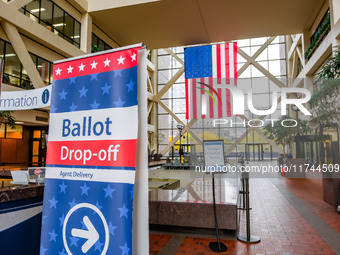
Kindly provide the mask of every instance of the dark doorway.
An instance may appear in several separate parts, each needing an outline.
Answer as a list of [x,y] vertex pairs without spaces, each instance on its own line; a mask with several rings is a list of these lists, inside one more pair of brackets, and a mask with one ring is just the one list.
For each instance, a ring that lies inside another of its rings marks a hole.
[[31,127],[30,130],[30,141],[29,162],[29,166],[37,167],[40,166],[45,166],[46,162],[46,145],[47,127]]
[[246,160],[250,161],[253,160],[257,160],[262,161],[263,159],[264,154],[263,145],[262,143],[253,143],[251,144],[246,144],[246,153],[245,151]]

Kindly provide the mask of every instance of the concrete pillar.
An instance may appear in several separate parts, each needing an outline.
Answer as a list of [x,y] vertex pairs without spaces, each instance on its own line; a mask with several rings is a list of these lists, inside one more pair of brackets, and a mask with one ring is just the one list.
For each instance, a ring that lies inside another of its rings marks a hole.
[[25,69],[30,79],[33,84],[34,88],[40,88],[45,86],[39,73],[31,57],[28,52],[26,47],[16,27],[12,24],[4,20],[1,23],[5,32],[13,47],[21,63]]
[[329,0],[330,13],[331,19],[331,26],[333,27],[340,19],[340,1],[338,0]]
[[92,16],[88,13],[84,13],[83,15],[82,13],[81,28],[81,36],[80,49],[86,53],[91,53],[92,34]]

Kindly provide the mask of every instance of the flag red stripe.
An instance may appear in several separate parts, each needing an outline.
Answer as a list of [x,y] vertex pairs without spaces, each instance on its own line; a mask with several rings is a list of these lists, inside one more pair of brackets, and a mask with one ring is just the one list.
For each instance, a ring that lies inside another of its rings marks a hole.
[[197,98],[196,79],[192,79],[192,94],[193,110],[193,119],[197,119]]
[[185,85],[186,101],[186,119],[189,119],[189,110],[190,112],[189,105],[189,90],[188,85],[189,87],[188,82],[188,81],[189,80],[185,79]]
[[222,45],[218,44],[216,46],[216,59],[217,71],[216,69],[217,73],[217,83],[220,84],[221,84],[221,46]]
[[234,83],[236,87],[237,85],[237,44],[235,41],[233,44],[234,57],[233,61],[234,60]]
[[[212,98],[210,96],[209,99],[209,114],[210,118],[214,118],[214,103]],[[213,78],[211,77],[209,77],[209,85],[212,86],[213,86]],[[213,94],[213,90],[209,89],[209,91],[212,95]]]
[[226,89],[226,96],[227,100],[226,104],[227,110],[227,117],[231,117],[231,105],[230,94],[230,90],[228,89]]
[[[222,105],[218,100],[218,117],[221,118],[223,117],[222,109]],[[221,99],[222,95],[222,89],[220,88],[218,88],[217,93],[218,91],[218,95],[220,96]]]
[[225,64],[226,62],[225,66],[226,80],[226,84],[230,84],[230,65],[229,56],[230,58],[229,53],[229,43],[226,43],[225,46]]

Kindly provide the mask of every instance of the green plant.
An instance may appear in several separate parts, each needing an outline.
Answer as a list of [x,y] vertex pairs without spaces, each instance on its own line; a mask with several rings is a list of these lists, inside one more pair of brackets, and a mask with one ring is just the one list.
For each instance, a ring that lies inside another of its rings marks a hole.
[[[279,145],[282,145],[284,154],[285,154],[285,145],[287,145],[291,142],[292,142],[296,135],[301,134],[308,132],[309,128],[308,129],[307,121],[301,120],[297,118],[297,119],[287,116],[283,115],[277,122],[275,122],[273,126],[271,123],[267,125],[263,128],[265,135]],[[286,127],[280,124],[283,120],[284,121],[286,126],[294,126],[295,122],[297,125],[294,127]]]
[[92,44],[91,47],[93,52],[99,52],[99,49],[97,45]]
[[314,104],[313,121],[321,125],[331,125],[335,123],[339,124],[340,116],[340,97],[339,93],[340,81],[340,48],[338,45],[334,52],[334,56],[328,60],[317,75],[317,82],[321,84],[321,89],[314,93],[309,102]]
[[0,125],[2,124],[6,124],[12,128],[16,127],[15,126],[15,120],[13,116],[12,117],[12,112],[10,111],[0,111]]
[[315,46],[316,44],[319,40],[322,34],[329,28],[330,24],[330,16],[328,16],[328,17],[324,22],[321,27],[317,32],[314,38],[314,39],[311,44],[307,50],[304,55],[306,59],[309,55],[311,51]]

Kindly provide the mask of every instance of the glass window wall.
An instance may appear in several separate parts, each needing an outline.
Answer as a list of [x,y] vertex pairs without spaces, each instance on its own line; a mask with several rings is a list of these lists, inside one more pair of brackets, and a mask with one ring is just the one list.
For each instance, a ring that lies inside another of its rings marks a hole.
[[80,46],[80,23],[56,4],[52,1],[48,0],[33,0],[33,1],[21,8],[21,12],[22,12],[33,20],[39,23],[47,28],[51,31],[73,44],[79,48]]
[[[254,65],[250,65],[243,73],[238,76],[238,87],[245,91],[251,89],[253,92],[253,103],[255,108],[259,110],[269,109],[272,104],[272,97],[273,91],[278,91],[279,87],[271,81]],[[197,121],[191,128],[201,139],[224,139],[225,143],[225,151],[231,146],[246,132],[248,128],[243,126],[244,120],[239,117],[230,117],[227,121],[235,123],[232,127],[228,126],[218,126],[214,127],[213,119],[202,119]],[[285,45],[285,41],[283,36],[278,36],[256,59],[261,66],[278,78],[286,85]],[[185,80],[183,74],[161,99],[164,104],[173,112],[186,124],[189,122],[185,118],[186,109],[185,98]],[[178,135],[177,121],[159,105],[158,108],[158,149],[160,153],[168,144],[173,138]],[[181,67],[177,60],[163,50],[158,50],[158,90],[159,92]],[[253,148],[258,143],[263,144],[263,148],[269,151],[268,142],[261,137],[257,132],[253,131],[243,138],[229,156],[236,156],[241,153],[245,156],[246,144],[252,144]],[[238,47],[251,56],[267,41],[268,37],[258,38],[241,40],[237,41]],[[189,151],[202,152],[202,148],[190,133],[185,133],[186,139],[182,139],[181,144],[185,143]],[[171,48],[179,57],[184,58],[184,47]],[[238,71],[246,62],[246,60],[238,54],[237,65]],[[280,103],[276,111],[265,119],[272,119],[280,117]],[[259,117],[252,114],[246,106],[244,115],[249,119],[256,119]],[[174,146],[174,155],[177,156],[176,146]],[[171,156],[172,149],[166,154]],[[265,126],[269,122],[264,122]],[[253,125],[257,125],[254,121]]]

